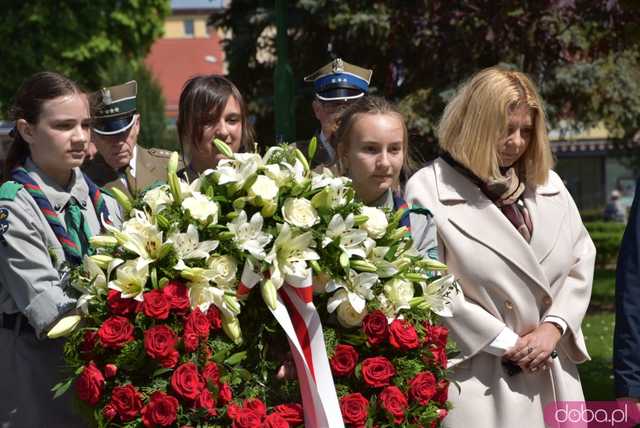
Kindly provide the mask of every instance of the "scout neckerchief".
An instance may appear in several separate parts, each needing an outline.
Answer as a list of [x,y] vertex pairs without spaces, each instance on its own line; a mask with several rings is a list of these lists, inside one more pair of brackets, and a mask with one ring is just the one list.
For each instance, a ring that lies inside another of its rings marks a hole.
[[[27,191],[37,204],[63,248],[67,260],[74,265],[81,264],[83,255],[82,250],[79,244],[69,235],[42,189],[23,167],[18,167],[12,171],[11,178],[16,182],[22,184]],[[89,191],[89,195],[93,203],[98,219],[103,218],[107,223],[111,223],[109,217],[109,212],[105,201],[101,191],[87,176],[83,174],[84,179],[88,186]]]
[[524,239],[530,243],[533,227],[529,213],[525,205],[522,203],[521,198],[525,190],[525,185],[520,180],[513,167],[507,168],[502,173],[503,177],[486,182],[477,177],[474,173],[451,157],[450,153],[445,153],[440,157],[456,170],[464,175],[480,188],[485,195],[496,205]]

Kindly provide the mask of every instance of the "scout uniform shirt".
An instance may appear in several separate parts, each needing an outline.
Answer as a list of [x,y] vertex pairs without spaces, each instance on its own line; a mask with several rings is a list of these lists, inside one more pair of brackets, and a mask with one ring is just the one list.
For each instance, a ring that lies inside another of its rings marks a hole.
[[134,148],[134,154],[129,166],[122,172],[114,169],[108,165],[102,156],[98,153],[94,159],[86,162],[82,167],[83,171],[99,186],[108,190],[115,187],[124,192],[130,196],[135,196],[139,193],[155,183],[167,181],[167,168],[168,162],[171,152],[160,149],[146,149],[137,145]]
[[[26,317],[38,336],[42,336],[47,328],[75,306],[75,300],[69,297],[64,290],[65,286],[58,271],[65,259],[63,248],[39,207],[26,189],[20,188],[13,197],[5,195],[0,200],[0,212],[3,218],[0,239],[0,313],[11,314],[20,312]],[[24,166],[29,174],[41,188],[58,217],[65,226],[65,213],[71,198],[75,198],[80,206],[84,220],[92,234],[101,234],[101,226],[89,194],[89,189],[79,168],[74,169],[74,175],[67,191],[56,184],[28,158]],[[120,226],[120,208],[110,196],[104,196],[113,226]]]

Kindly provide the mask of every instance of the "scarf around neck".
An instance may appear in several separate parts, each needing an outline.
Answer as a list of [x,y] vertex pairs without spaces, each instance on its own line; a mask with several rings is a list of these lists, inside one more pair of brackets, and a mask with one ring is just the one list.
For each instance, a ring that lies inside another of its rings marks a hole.
[[473,172],[458,162],[449,154],[449,153],[445,153],[440,157],[456,170],[464,175],[480,188],[485,195],[496,205],[524,239],[530,243],[533,230],[533,227],[529,213],[522,199],[522,196],[526,188],[524,183],[520,180],[514,168],[510,167],[503,170],[501,177],[485,181],[476,176]]

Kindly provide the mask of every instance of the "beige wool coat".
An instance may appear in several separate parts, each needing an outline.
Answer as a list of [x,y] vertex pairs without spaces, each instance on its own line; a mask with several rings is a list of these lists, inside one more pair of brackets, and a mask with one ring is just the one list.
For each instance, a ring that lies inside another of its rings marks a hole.
[[[552,401],[565,400],[584,400],[576,364],[589,359],[581,329],[581,324],[590,300],[595,258],[595,248],[582,222],[574,202],[560,178],[552,170],[546,184],[525,191],[524,202],[531,215],[533,230],[531,242],[527,243],[503,214],[470,180],[440,158],[413,175],[406,186],[408,205],[420,205],[432,211],[436,222],[440,258],[459,281],[460,292],[454,295],[451,307],[453,317],[443,319],[460,351],[460,355],[450,361],[454,381],[458,381],[460,389],[451,384],[449,396],[455,407],[444,422],[447,427],[544,427],[543,407]],[[546,315],[554,315],[566,321],[568,328],[556,348],[559,354],[550,370],[508,376],[501,363],[501,358],[483,350],[507,326],[521,337],[536,328]]]

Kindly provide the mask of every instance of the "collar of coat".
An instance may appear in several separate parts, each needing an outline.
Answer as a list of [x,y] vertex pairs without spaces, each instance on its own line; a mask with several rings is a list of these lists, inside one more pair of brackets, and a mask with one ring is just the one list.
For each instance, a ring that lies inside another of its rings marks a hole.
[[531,242],[527,243],[498,208],[484,194],[479,188],[466,177],[441,159],[437,159],[433,165],[433,169],[438,199],[443,205],[443,211],[448,221],[470,238],[481,243],[509,261],[545,290],[549,292],[549,282],[541,266],[555,246],[569,211],[569,202],[560,194],[564,184],[554,172],[550,172],[548,181],[543,185],[525,191],[523,199],[532,219],[533,231]]

